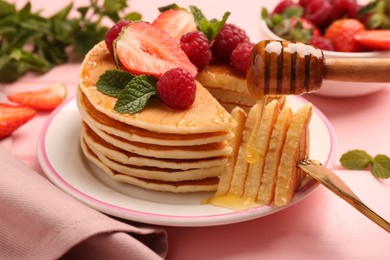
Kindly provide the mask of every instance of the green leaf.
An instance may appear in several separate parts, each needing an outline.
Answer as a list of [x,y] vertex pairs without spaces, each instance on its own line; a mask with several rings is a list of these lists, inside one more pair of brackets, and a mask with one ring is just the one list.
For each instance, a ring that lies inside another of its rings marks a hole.
[[283,11],[282,15],[284,18],[299,17],[301,17],[303,15],[304,9],[302,7],[298,6],[292,6],[287,8]]
[[148,75],[143,75],[134,77],[120,94],[118,98],[117,102],[114,107],[115,110],[121,113],[128,113],[133,114],[138,112],[142,110],[146,105],[148,101],[152,96],[156,94],[156,87],[157,80],[155,77]]
[[88,7],[81,7],[76,10],[80,13],[81,17],[81,18],[85,18],[85,17],[87,13],[90,8]]
[[99,79],[96,84],[98,90],[104,94],[115,97],[118,97],[121,92],[128,84],[134,77],[134,76],[127,72],[119,70],[107,70],[106,72],[99,77]]
[[117,13],[122,10],[126,8],[127,6],[126,0],[105,0],[103,5],[105,14],[110,14]]
[[390,159],[388,156],[381,154],[379,154],[374,157],[374,158],[371,171],[374,176],[381,179],[390,178]]
[[230,15],[230,12],[225,12],[222,19],[220,21],[214,18],[210,20],[207,19],[199,8],[195,6],[190,6],[190,9],[194,17],[194,20],[197,26],[197,29],[202,32],[206,35],[210,42],[212,42],[222,28],[225,23]]
[[134,21],[138,21],[142,19],[142,15],[140,13],[136,12],[131,12],[127,14],[123,17],[123,18],[127,20]]
[[0,0],[0,18],[4,17],[5,16],[14,14],[16,11],[15,5],[9,3],[5,1]]
[[73,3],[68,4],[65,8],[64,8],[59,11],[50,17],[51,20],[65,20],[69,14],[73,7]]
[[161,13],[168,10],[173,9],[180,9],[180,7],[176,4],[174,3],[166,6],[160,7],[158,9],[160,13]]
[[368,153],[363,150],[351,150],[341,156],[340,161],[343,167],[347,169],[354,170],[360,170],[364,169],[370,165],[372,163],[373,159]]

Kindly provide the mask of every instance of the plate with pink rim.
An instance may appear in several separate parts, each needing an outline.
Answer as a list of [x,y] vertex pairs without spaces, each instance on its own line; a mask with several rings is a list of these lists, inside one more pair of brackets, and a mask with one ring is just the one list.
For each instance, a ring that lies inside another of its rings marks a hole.
[[[81,120],[74,97],[55,110],[44,124],[40,137],[38,148],[38,157],[40,165],[47,176],[57,187],[89,206],[106,214],[121,218],[144,223],[171,226],[211,226],[236,223],[262,217],[284,209],[302,200],[318,186],[317,182],[307,179],[301,186],[288,206],[279,208],[275,208],[268,206],[257,207],[237,211],[202,203],[206,199],[214,194],[209,192],[202,192],[186,194],[181,194],[153,191],[113,181],[90,163],[83,155],[80,145]],[[314,106],[313,114],[310,124],[310,157],[319,161],[324,165],[330,168],[334,165],[336,140],[333,128],[327,118]],[[301,97],[289,96],[286,102],[295,110],[307,101]]]

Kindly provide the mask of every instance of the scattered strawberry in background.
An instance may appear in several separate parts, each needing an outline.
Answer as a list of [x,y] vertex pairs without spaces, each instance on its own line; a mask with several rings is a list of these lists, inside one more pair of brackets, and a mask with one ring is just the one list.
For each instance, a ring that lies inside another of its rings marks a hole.
[[67,94],[65,84],[57,83],[45,88],[39,90],[33,91],[20,92],[9,95],[8,98],[11,101],[37,110],[49,111],[53,110],[59,106],[65,99]]
[[355,19],[340,19],[342,20],[337,20],[332,23],[328,28],[324,36],[328,39],[332,41],[335,51],[348,52],[360,52],[365,50],[359,42],[355,40],[355,36],[358,32],[365,31],[365,27],[362,23]]
[[173,38],[179,41],[181,37],[185,34],[189,32],[196,31],[196,25],[194,21],[193,15],[188,10],[177,8],[169,9],[162,12],[159,15],[152,23],[152,25],[165,31]]
[[0,103],[0,140],[11,135],[15,131],[20,127],[35,117],[36,111],[29,107],[17,105],[13,105],[2,103]]

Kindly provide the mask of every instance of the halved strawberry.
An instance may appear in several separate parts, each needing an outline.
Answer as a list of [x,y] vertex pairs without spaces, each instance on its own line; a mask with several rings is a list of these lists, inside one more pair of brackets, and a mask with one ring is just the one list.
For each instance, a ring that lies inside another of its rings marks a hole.
[[6,103],[0,103],[0,139],[10,136],[13,132],[21,126],[26,123],[30,120],[36,115],[36,111],[33,109],[25,106],[5,104]]
[[134,75],[149,74],[160,78],[164,73],[173,68],[180,67],[188,71],[195,78],[197,74],[197,68],[193,65],[176,40],[170,37],[168,33],[146,22],[134,22],[124,28],[117,39],[114,43],[115,55],[116,62],[124,69]]
[[370,50],[390,50],[390,30],[382,30],[379,29],[375,30],[366,30],[358,32],[354,37],[357,42],[363,46]]
[[196,30],[196,25],[192,13],[183,9],[169,9],[159,14],[159,15],[152,23],[152,25],[165,31],[173,38],[174,38],[178,41],[180,40],[181,36],[189,32]]
[[45,110],[49,111],[54,109],[60,105],[64,100],[66,96],[66,88],[64,84],[58,83],[39,90],[33,91],[29,91],[21,92],[9,95],[8,98],[9,100],[14,102],[20,104],[33,108],[37,110]]

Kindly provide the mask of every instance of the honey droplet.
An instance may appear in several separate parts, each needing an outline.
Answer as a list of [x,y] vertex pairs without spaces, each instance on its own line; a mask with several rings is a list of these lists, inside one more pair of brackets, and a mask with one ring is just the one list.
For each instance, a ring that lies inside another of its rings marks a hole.
[[248,144],[245,148],[244,152],[244,156],[245,160],[249,163],[255,163],[260,160],[260,153],[258,149],[257,150],[253,144]]

